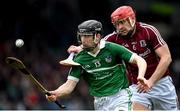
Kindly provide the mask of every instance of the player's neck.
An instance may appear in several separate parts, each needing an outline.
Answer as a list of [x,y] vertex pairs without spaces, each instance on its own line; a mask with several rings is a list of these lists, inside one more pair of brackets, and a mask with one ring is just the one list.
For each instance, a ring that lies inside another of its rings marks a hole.
[[100,44],[98,44],[96,48],[95,48],[91,51],[89,52],[93,54],[94,54],[98,52],[100,49]]

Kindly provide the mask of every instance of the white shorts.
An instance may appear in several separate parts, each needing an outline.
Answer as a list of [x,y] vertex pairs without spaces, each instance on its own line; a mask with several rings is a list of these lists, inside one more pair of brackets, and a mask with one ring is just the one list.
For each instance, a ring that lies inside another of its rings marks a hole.
[[152,87],[151,91],[150,91],[146,93],[137,93],[137,85],[135,84],[131,85],[130,88],[131,89],[133,93],[132,100],[133,102],[137,102],[142,104],[148,108],[152,110],[177,110],[179,109],[177,96],[175,88],[172,82],[172,80],[170,76],[167,76],[161,79]]
[[129,88],[125,88],[127,89],[123,89],[121,90],[117,93],[113,95],[102,97],[94,97],[95,101],[94,99],[94,104],[95,110],[106,111],[119,111],[121,110],[126,111],[130,111],[132,108],[132,103],[131,101],[132,93]]

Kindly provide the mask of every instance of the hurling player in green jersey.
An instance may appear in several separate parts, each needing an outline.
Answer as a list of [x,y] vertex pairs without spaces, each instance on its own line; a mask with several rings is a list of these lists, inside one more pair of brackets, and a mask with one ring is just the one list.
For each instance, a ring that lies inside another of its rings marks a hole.
[[51,96],[47,96],[47,100],[54,101],[58,98],[70,94],[74,89],[81,77],[86,81],[89,88],[90,95],[94,96],[94,106],[96,110],[102,110],[106,111],[113,110],[111,111],[118,110],[131,110],[132,105],[131,104],[131,96],[132,94],[128,87],[129,87],[128,80],[126,76],[126,69],[123,61],[127,61],[137,66],[139,70],[139,74],[137,78],[139,82],[140,87],[142,87],[142,91],[146,85],[146,80],[144,77],[146,70],[147,65],[144,59],[122,46],[114,43],[106,42],[102,39],[101,40],[102,34],[102,26],[101,22],[94,20],[88,20],[81,23],[78,27],[77,37],[79,43],[82,44],[82,50],[74,57],[74,61],[79,63],[81,65],[72,67],[70,71],[66,82],[54,91],[50,91]]

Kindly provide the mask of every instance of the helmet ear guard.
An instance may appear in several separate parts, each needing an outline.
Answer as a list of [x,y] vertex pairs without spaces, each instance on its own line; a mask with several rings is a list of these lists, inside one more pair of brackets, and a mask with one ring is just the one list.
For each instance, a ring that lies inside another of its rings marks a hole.
[[100,36],[98,33],[94,35],[94,43],[97,44],[99,43],[100,39],[99,35]]

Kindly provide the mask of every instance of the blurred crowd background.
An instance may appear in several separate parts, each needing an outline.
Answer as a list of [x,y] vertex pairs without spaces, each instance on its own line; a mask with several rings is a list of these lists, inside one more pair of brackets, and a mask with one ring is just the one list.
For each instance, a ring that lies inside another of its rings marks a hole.
[[[173,61],[170,67],[172,73],[172,77],[177,90],[178,95],[180,98],[180,30],[180,4],[178,0],[112,0],[1,0],[0,3],[0,110],[4,110],[13,109],[17,110],[36,109],[58,109],[57,105],[49,102],[45,99],[45,95],[40,92],[31,82],[26,79],[26,77],[19,72],[9,67],[3,60],[8,56],[13,56],[21,59],[37,79],[49,90],[53,90],[66,81],[66,78],[70,67],[66,67],[59,64],[59,61],[68,58],[67,48],[72,44],[77,45],[76,36],[77,25],[85,20],[94,19],[101,21],[104,29],[104,35],[110,33],[115,29],[111,23],[110,16],[113,10],[122,5],[131,5],[136,10],[137,20],[154,25],[160,32],[162,36],[169,46],[172,55]],[[66,105],[68,110],[75,109],[93,109],[93,97],[89,96],[87,87],[83,79],[77,86],[74,92],[69,96],[59,99],[60,102]],[[19,38],[23,39],[25,43],[23,47],[19,48],[15,47],[15,40]]]

